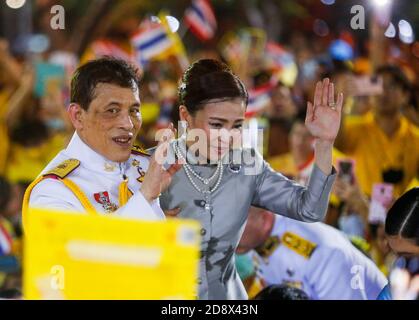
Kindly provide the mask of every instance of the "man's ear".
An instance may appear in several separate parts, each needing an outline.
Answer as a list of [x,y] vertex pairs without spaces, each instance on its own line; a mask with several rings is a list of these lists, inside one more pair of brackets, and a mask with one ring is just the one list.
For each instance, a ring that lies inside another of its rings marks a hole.
[[76,130],[81,130],[83,127],[84,110],[79,104],[75,103],[71,103],[68,108],[68,114],[71,121],[73,125]]

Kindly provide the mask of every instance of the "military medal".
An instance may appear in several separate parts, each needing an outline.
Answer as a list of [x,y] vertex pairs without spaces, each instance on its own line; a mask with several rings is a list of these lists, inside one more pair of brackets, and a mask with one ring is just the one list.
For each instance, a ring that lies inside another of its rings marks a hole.
[[266,264],[267,262],[268,264],[269,258],[279,245],[280,244],[280,240],[278,236],[270,236],[262,245],[256,248],[255,249],[255,250],[263,260]]
[[116,166],[115,164],[106,163],[105,161],[104,166],[104,170],[108,172],[113,172],[115,170]]
[[139,175],[140,175],[137,179],[138,182],[142,183],[144,179],[145,173],[146,173],[140,165],[140,162],[138,160],[134,159],[131,164],[132,164],[132,166],[136,168]]
[[104,192],[95,193],[94,196],[95,200],[100,204],[101,204],[104,209],[106,213],[110,213],[115,211],[118,209],[117,205],[111,202],[107,191],[102,191]]

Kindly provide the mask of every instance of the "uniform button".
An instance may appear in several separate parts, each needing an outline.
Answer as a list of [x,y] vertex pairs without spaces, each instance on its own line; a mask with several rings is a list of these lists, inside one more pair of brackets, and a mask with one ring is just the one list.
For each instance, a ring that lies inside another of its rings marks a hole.
[[207,231],[206,230],[205,228],[201,228],[200,233],[202,236],[205,236]]

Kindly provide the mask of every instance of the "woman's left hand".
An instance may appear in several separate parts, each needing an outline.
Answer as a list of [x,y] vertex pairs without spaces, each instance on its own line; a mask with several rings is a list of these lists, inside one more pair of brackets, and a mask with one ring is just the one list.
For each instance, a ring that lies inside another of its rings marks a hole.
[[338,133],[340,126],[341,116],[343,101],[343,95],[341,92],[338,96],[337,102],[335,102],[334,84],[327,78],[322,81],[317,82],[314,97],[314,103],[308,102],[305,123],[312,136],[316,139],[325,142],[333,143]]

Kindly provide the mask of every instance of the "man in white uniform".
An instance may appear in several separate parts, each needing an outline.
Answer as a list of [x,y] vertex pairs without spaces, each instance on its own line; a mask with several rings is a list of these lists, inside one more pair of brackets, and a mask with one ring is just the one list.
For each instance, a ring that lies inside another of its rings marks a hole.
[[[71,103],[68,109],[68,114],[76,131],[66,149],[60,152],[47,166],[26,191],[23,207],[24,218],[29,207],[38,207],[95,214],[108,214],[141,219],[164,219],[165,216],[159,205],[158,196],[170,183],[172,175],[179,169],[179,165],[173,165],[166,170],[152,157],[133,145],[141,126],[141,120],[139,90],[139,80],[135,69],[122,60],[103,58],[86,63],[75,72],[71,85]],[[163,152],[168,147],[164,142],[161,146]]]
[[378,294],[387,283],[386,278],[371,260],[352,245],[342,232],[321,222],[315,223],[305,223],[274,214],[268,211],[252,207],[249,216],[245,230],[237,250],[238,254],[248,252],[256,262],[259,275],[267,285],[278,284],[286,284],[295,286],[305,291],[311,299],[354,300],[375,300]]

